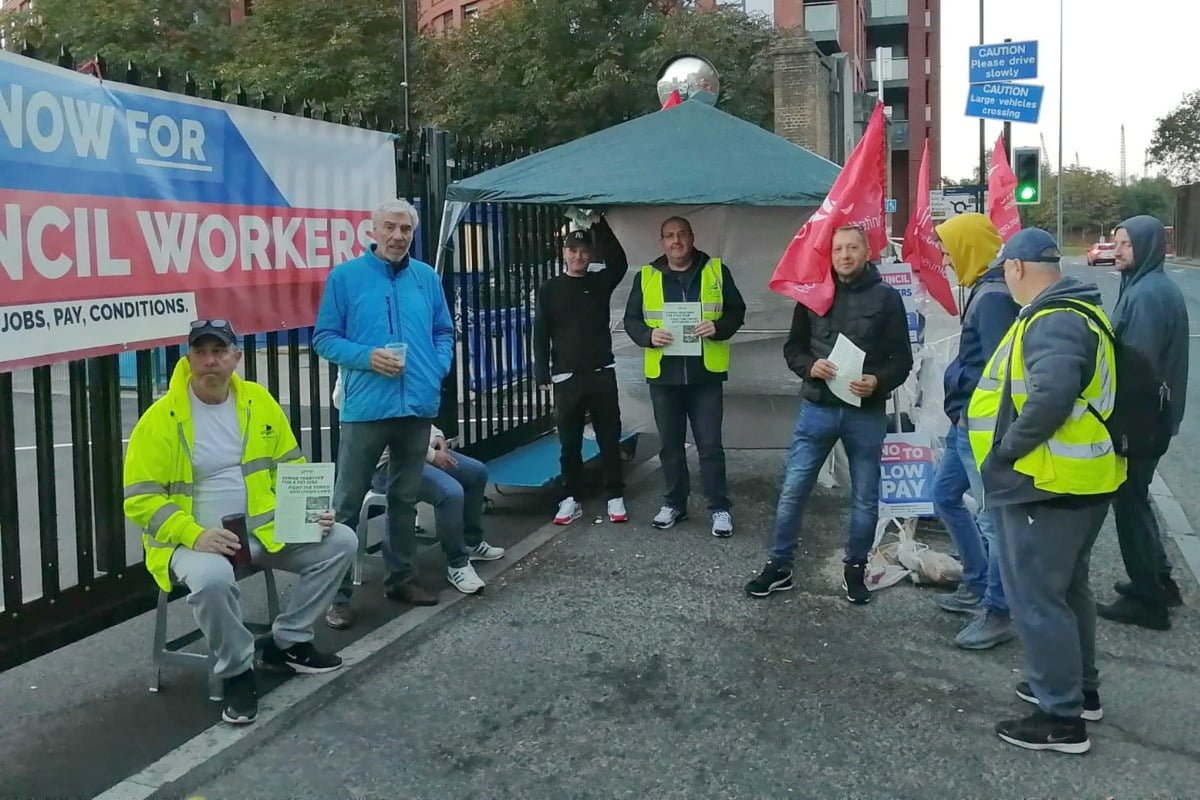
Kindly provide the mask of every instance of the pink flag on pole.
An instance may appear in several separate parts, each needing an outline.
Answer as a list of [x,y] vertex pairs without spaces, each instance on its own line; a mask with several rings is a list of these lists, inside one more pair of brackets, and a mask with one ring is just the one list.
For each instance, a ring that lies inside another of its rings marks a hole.
[[1019,212],[1015,202],[1015,190],[1017,181],[1008,161],[1004,140],[1002,135],[996,142],[988,175],[988,216],[1000,235],[1003,242],[1021,229]]
[[902,258],[911,264],[914,272],[930,296],[935,300],[950,314],[957,314],[955,301],[942,264],[941,250],[938,245],[929,205],[929,141],[925,140],[920,167],[915,208],[909,219],[902,243]]
[[769,282],[770,290],[802,304],[821,316],[827,313],[833,302],[834,288],[832,273],[832,235],[837,228],[856,224],[867,232],[871,259],[875,259],[887,244],[884,215],[885,183],[885,160],[883,105],[877,103],[863,136],[851,154],[821,207],[802,225],[782,256]]

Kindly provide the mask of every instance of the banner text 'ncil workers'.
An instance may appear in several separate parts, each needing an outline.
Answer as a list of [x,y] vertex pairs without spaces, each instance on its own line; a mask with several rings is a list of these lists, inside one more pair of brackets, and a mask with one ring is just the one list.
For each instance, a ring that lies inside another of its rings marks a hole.
[[[80,280],[109,283],[124,278],[121,290],[164,291],[205,285],[205,273],[226,278],[222,284],[243,283],[227,273],[325,269],[349,259],[370,245],[370,221],[367,213],[319,211],[310,216],[302,209],[207,210],[181,208],[180,204],[118,199],[85,206],[75,196],[64,202],[32,202],[28,196],[11,203],[9,195],[26,193],[0,192],[0,284],[5,302],[40,301],[85,296],[95,292],[81,291]],[[246,276],[251,283],[271,282],[268,276]],[[173,276],[188,276],[187,281],[173,281]],[[108,294],[97,284],[95,293]]]

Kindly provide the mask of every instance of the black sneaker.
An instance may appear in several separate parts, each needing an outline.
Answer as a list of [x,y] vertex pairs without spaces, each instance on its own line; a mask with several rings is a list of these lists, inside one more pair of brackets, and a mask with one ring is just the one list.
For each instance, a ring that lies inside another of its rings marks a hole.
[[1084,754],[1090,750],[1090,742],[1086,730],[1086,725],[1082,719],[1071,719],[1052,716],[1038,710],[1024,719],[1004,721],[996,724],[995,729],[998,736],[1006,742],[1025,749],[1042,751],[1047,750],[1071,754]]
[[258,703],[256,681],[254,672],[252,668],[223,681],[226,706],[222,713],[222,719],[226,722],[232,724],[250,724],[256,720],[258,708]]
[[297,643],[286,649],[280,649],[272,638],[264,644],[261,659],[262,666],[276,672],[285,672],[289,671],[307,674],[319,674],[338,670],[342,665],[342,660],[338,655],[322,653],[310,642]]
[[[1164,593],[1164,598],[1168,608],[1182,607],[1183,603],[1180,588],[1169,574],[1162,576],[1160,580]],[[1118,581],[1114,586],[1115,591],[1123,597],[1130,597],[1132,590],[1132,583],[1127,581]]]
[[869,604],[871,597],[870,593],[865,583],[865,564],[847,564],[844,568],[844,575],[843,588],[846,593],[846,598],[852,603],[862,605]]
[[[1097,722],[1103,719],[1104,714],[1098,691],[1085,691],[1083,693],[1083,706],[1082,719],[1091,722]],[[1038,701],[1029,684],[1023,681],[1016,685],[1016,694],[1021,700],[1036,705]]]
[[778,564],[774,561],[768,561],[759,576],[748,582],[745,587],[746,594],[752,597],[766,597],[773,592],[790,590],[794,588],[793,573],[791,566],[786,564]]
[[1169,630],[1171,626],[1169,614],[1166,606],[1154,607],[1131,597],[1122,597],[1110,604],[1097,604],[1096,609],[1097,616],[1104,619],[1122,624],[1127,624],[1154,630],[1164,631]]

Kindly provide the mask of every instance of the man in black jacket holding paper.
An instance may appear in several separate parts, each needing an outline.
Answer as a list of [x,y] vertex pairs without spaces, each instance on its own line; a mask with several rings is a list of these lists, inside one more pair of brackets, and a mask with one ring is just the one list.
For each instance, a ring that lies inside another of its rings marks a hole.
[[[852,489],[852,507],[844,558],[844,585],[848,601],[864,605],[871,599],[864,580],[867,556],[872,545],[878,517],[881,450],[887,431],[885,404],[888,395],[908,378],[913,363],[903,302],[898,292],[882,280],[875,266],[868,261],[869,246],[865,232],[859,227],[840,228],[833,234],[832,255],[835,290],[833,305],[824,317],[799,304],[796,308],[784,353],[789,368],[803,379],[802,400],[780,490],[769,559],[761,574],[746,585],[747,594],[758,598],[794,587],[792,562],[799,540],[802,514],[820,469],[837,441],[842,441],[848,457]],[[841,336],[863,352],[862,376],[845,375],[839,383],[838,366],[829,359]]]

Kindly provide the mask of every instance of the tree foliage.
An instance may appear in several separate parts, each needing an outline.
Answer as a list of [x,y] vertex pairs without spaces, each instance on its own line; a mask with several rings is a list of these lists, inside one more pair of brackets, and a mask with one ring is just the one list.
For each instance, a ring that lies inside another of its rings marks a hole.
[[81,2],[77,0],[38,0],[32,9],[6,12],[0,17],[5,43],[11,49],[20,50],[27,44],[44,56],[51,56],[65,46],[80,60],[100,55],[112,69],[118,69],[130,62],[146,67],[161,68],[176,76],[191,72],[211,77],[230,54],[232,39],[228,0],[106,0],[102,2]]
[[247,90],[309,101],[370,118],[397,120],[402,119],[402,32],[398,4],[392,0],[256,0],[251,15],[235,30],[232,56],[218,72],[227,85],[240,84]]
[[[1068,167],[1063,174],[1063,217],[1064,235],[1069,240],[1086,244],[1102,236],[1107,237],[1117,223],[1130,217],[1143,214],[1154,216],[1167,225],[1173,225],[1175,190],[1166,178],[1158,177],[1136,180],[1122,187],[1110,172],[1080,167]],[[1041,203],[1035,206],[1021,206],[1022,225],[1041,227],[1052,232],[1056,230],[1057,176],[1043,165]]]
[[[768,51],[775,32],[766,20],[726,8],[701,13],[692,0],[511,0],[446,36],[418,36],[410,30],[413,124],[434,124],[499,143],[543,147],[565,141],[656,109],[655,77],[667,59],[688,51],[710,58],[720,71],[722,108],[766,127],[772,122],[773,92]],[[401,120],[403,113],[401,13],[398,0],[256,0],[251,15],[238,26],[229,26],[229,0],[108,0],[101,2],[38,0],[35,10],[0,14],[0,35],[9,49],[20,50],[27,41],[45,59],[66,45],[79,61],[100,53],[112,71],[131,61],[147,71],[163,67],[177,84],[186,72],[202,79],[220,78],[228,94],[240,85],[245,91],[329,105],[330,110],[383,121]],[[417,16],[415,0],[408,0],[410,29]]]
[[1200,90],[1195,90],[1185,96],[1182,102],[1172,112],[1157,121],[1148,155],[1150,161],[1163,167],[1168,177],[1179,183],[1188,183],[1200,181]]
[[567,141],[659,108],[654,89],[658,71],[670,57],[689,51],[712,59],[721,77],[721,107],[756,124],[770,125],[774,98],[768,52],[774,33],[768,22],[728,8],[701,12],[669,0],[514,0],[481,16],[461,30],[422,41],[417,107],[423,119],[451,130],[474,134],[490,141],[539,148]]

